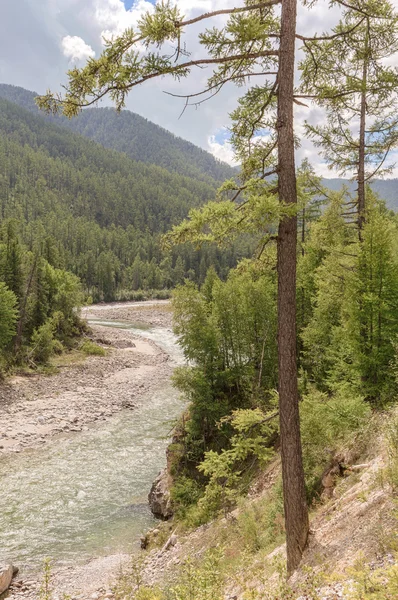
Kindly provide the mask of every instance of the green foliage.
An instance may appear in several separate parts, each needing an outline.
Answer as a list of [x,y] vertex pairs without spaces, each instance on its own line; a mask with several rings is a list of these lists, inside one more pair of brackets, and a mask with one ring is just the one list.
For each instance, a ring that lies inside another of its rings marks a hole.
[[62,352],[63,346],[59,341],[55,339],[55,333],[58,323],[58,314],[33,331],[29,352],[29,359],[34,365],[39,364],[47,364],[52,354],[56,352]]
[[7,346],[14,336],[16,332],[16,324],[18,315],[17,308],[17,299],[14,293],[8,289],[5,283],[0,281],[0,350],[4,349]]
[[359,179],[360,149],[360,116],[362,111],[365,122],[364,145],[366,176],[365,182],[375,175],[392,171],[385,162],[387,154],[397,143],[397,123],[396,114],[398,104],[396,68],[389,66],[389,61],[396,55],[398,48],[397,26],[398,16],[392,3],[387,0],[364,0],[359,3],[346,4],[340,21],[333,29],[333,34],[322,39],[305,42],[307,51],[301,64],[303,92],[317,95],[317,102],[326,109],[326,124],[314,126],[307,124],[307,131],[321,151],[329,165],[343,174],[352,173],[354,168]]
[[346,587],[345,593],[349,600],[394,600],[398,594],[398,564],[388,565],[374,569],[365,563],[362,556],[353,568],[348,572],[352,580]]
[[277,428],[277,424],[259,409],[249,410],[235,410],[230,417],[224,418],[224,422],[229,421],[235,433],[230,440],[230,447],[218,453],[213,451],[206,452],[204,460],[197,468],[205,475],[208,481],[203,497],[198,502],[199,510],[203,511],[207,518],[214,516],[221,510],[228,512],[236,503],[242,478],[242,474],[256,462],[263,466],[273,457],[273,451],[270,447],[270,441]]
[[[160,247],[160,235],[187,215],[190,208],[200,205],[215,194],[218,181],[203,173],[212,170],[212,161],[203,160],[203,172],[187,176],[179,173],[185,146],[179,152],[176,166],[161,162],[162,168],[153,164],[150,156],[143,162],[103,148],[65,129],[63,119],[60,127],[37,115],[0,98],[1,114],[0,125],[0,214],[3,220],[0,253],[0,276],[20,299],[24,276],[22,244],[36,251],[52,266],[73,272],[81,279],[86,293],[97,300],[111,301],[128,296],[139,290],[148,295],[154,290],[168,290],[188,278],[202,284],[208,267],[213,264],[223,279],[240,256],[249,254],[252,241],[243,237],[223,251],[208,243],[198,250],[189,247],[175,248],[167,255]],[[86,122],[81,131],[102,132],[112,113],[105,110],[103,124],[95,117],[92,124]],[[192,164],[201,161],[193,152]],[[218,172],[215,164],[214,175],[220,178],[222,171]],[[172,145],[168,137],[161,145]],[[37,307],[45,311],[38,297]],[[43,317],[38,314],[37,327]],[[141,133],[146,136],[144,122]]]
[[386,427],[385,433],[386,437],[388,454],[388,462],[386,470],[387,479],[395,494],[398,490],[398,414],[396,409],[390,412]]
[[[123,111],[119,113],[110,108],[91,108],[82,112],[75,119],[70,119],[60,116],[46,116],[46,120],[61,126],[90,139],[110,149],[125,153],[136,161],[161,167],[170,172],[207,182],[214,186],[214,180],[221,182],[233,176],[234,170],[225,163],[219,161],[211,154],[183,139],[175,136],[166,130],[136,114],[129,111]],[[21,107],[37,115],[39,111],[35,102],[36,94],[15,86],[0,84],[0,97]],[[145,144],[140,143],[145,138]]]
[[303,456],[308,494],[309,498],[313,497],[319,490],[320,480],[324,470],[331,462],[337,450],[345,445],[354,445],[357,441],[356,436],[361,432],[365,431],[371,415],[370,407],[361,397],[350,395],[349,390],[343,390],[331,397],[317,390],[314,390],[304,398],[300,408]]
[[52,600],[53,595],[51,582],[52,570],[51,559],[46,558],[43,563],[42,581],[40,587],[39,600]]
[[220,600],[224,599],[223,590],[223,578],[222,571],[223,553],[218,547],[207,551],[205,555],[199,560],[186,559],[175,583],[166,585],[164,589],[156,587],[150,587],[143,584],[140,576],[140,572],[135,570],[132,577],[127,576],[120,578],[115,591],[117,600],[127,596],[132,600]]
[[250,504],[239,507],[237,518],[237,525],[241,542],[249,553],[254,553],[260,550],[274,547],[278,539],[283,540],[284,532],[284,516],[282,486],[282,480],[278,479],[269,492],[257,500],[252,501]]
[[[273,272],[258,273],[252,269],[232,274],[224,284],[219,280],[214,271],[210,271],[200,291],[192,282],[176,289],[173,299],[175,330],[186,357],[193,365],[177,369],[174,375],[174,385],[190,399],[189,418],[185,421],[183,438],[184,456],[180,465],[175,466],[176,472],[183,471],[187,477],[199,478],[196,467],[203,459],[206,452],[230,448],[234,426],[256,430],[255,423],[249,420],[259,416],[261,412],[235,413],[235,423],[223,419],[237,409],[250,408],[257,404],[266,412],[272,405],[272,395],[264,392],[264,388],[273,388],[276,384],[276,345],[275,336],[276,324],[275,285]],[[249,452],[249,444],[255,450],[252,437],[245,450],[241,447],[243,461],[243,451]],[[237,446],[235,459],[230,456],[232,462],[239,459]]]
[[388,401],[395,392],[395,381],[390,364],[394,357],[394,341],[398,333],[397,307],[398,273],[397,222],[388,212],[382,202],[373,196],[369,189],[367,216],[362,243],[357,242],[355,230],[344,220],[344,195],[334,195],[322,217],[311,228],[300,265],[299,276],[308,299],[306,319],[307,324],[302,333],[304,349],[303,365],[311,380],[321,389],[332,391],[339,388],[341,384],[351,386],[354,395],[358,393],[376,403]]
[[85,341],[81,344],[80,349],[84,354],[94,356],[105,356],[106,354],[106,350],[102,347],[97,344],[96,344],[90,340],[83,340]]

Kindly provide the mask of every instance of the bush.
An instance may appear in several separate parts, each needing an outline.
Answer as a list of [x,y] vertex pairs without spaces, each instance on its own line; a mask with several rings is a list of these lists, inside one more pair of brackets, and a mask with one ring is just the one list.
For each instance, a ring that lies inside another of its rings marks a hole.
[[350,600],[395,600],[398,596],[398,563],[375,569],[368,565],[364,565],[363,557],[360,557],[356,564],[350,573],[352,580],[345,591],[346,597]]
[[16,328],[16,323],[18,315],[17,306],[17,299],[14,293],[2,282],[0,282],[0,349],[3,349],[11,340],[15,334]]
[[63,348],[62,344],[54,338],[54,333],[56,326],[56,324],[52,318],[43,325],[37,329],[35,329],[32,335],[29,356],[30,360],[35,364],[47,364],[52,354],[56,352],[62,352]]
[[268,493],[257,501],[251,503],[240,511],[237,518],[239,532],[243,543],[246,549],[250,552],[256,552],[274,545],[279,538],[283,538],[284,532],[283,500],[282,489],[282,482],[280,478]]
[[313,497],[318,490],[320,479],[324,470],[330,463],[336,451],[344,444],[354,443],[356,434],[367,427],[371,414],[370,406],[361,397],[342,391],[331,397],[324,393],[314,390],[305,397],[300,409],[304,467],[309,497]]
[[398,411],[394,410],[387,421],[386,430],[386,437],[388,453],[388,465],[386,471],[387,478],[389,483],[393,489],[394,493],[398,491]]
[[224,599],[223,590],[223,578],[221,572],[221,567],[223,555],[219,549],[211,549],[205,555],[202,560],[193,562],[190,558],[186,560],[175,584],[167,586],[164,590],[154,587],[143,585],[140,572],[135,569],[129,577],[125,575],[120,578],[115,591],[116,599],[128,598],[132,600],[220,600]]
[[87,355],[98,356],[105,356],[106,354],[106,350],[102,347],[96,344],[90,340],[85,340],[80,347],[80,349],[83,353]]
[[171,496],[173,501],[179,509],[180,513],[184,514],[184,509],[198,502],[203,492],[202,488],[197,481],[182,475],[175,481],[171,490]]

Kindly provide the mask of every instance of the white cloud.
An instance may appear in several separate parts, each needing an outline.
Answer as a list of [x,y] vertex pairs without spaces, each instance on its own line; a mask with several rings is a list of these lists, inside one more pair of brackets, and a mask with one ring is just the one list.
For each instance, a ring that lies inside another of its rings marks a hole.
[[135,27],[143,14],[153,10],[153,4],[146,0],[137,0],[130,10],[126,10],[122,0],[95,0],[95,20],[101,29],[101,39],[108,39],[121,34],[128,28]]
[[72,36],[68,35],[63,38],[62,43],[62,47],[63,53],[65,57],[72,61],[77,61],[86,60],[95,57],[95,52],[90,45],[86,44],[86,43],[81,37],[77,36]]
[[235,166],[238,164],[234,156],[234,152],[231,144],[228,140],[223,143],[217,142],[215,134],[208,137],[208,151],[212,153],[216,158],[233,166]]

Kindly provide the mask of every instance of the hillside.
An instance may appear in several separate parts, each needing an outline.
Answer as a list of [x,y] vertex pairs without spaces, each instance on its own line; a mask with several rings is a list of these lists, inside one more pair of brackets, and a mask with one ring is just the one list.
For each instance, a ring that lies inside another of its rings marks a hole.
[[[99,143],[105,147],[125,153],[135,160],[149,164],[154,164],[164,168],[171,172],[210,182],[214,179],[220,182],[233,176],[235,170],[226,164],[214,158],[211,154],[184,140],[175,136],[166,130],[136,114],[126,110],[119,114],[112,108],[91,108],[82,112],[77,118],[70,120],[61,116],[47,116],[40,114],[48,120]],[[0,97],[10,101],[36,114],[40,112],[37,107],[34,100],[37,94],[21,88],[0,83]]]
[[0,212],[2,220],[17,219],[23,242],[39,243],[45,247],[46,258],[55,266],[65,267],[78,275],[83,281],[85,288],[97,298],[115,299],[119,290],[159,289],[180,283],[186,275],[192,278],[204,277],[208,264],[215,264],[221,271],[236,262],[232,254],[211,250],[200,252],[188,249],[173,253],[172,258],[163,256],[158,243],[159,235],[184,218],[191,207],[200,205],[214,196],[217,185],[214,180],[204,181],[172,173],[161,167],[136,161],[125,155],[107,149],[2,98],[0,102]]
[[[398,210],[398,179],[377,179],[371,183],[371,186],[380,197],[386,201],[388,207],[393,210]],[[322,182],[324,186],[335,191],[339,190],[346,185],[351,192],[355,189],[355,184],[351,181],[340,178],[332,178],[330,179],[324,179]]]

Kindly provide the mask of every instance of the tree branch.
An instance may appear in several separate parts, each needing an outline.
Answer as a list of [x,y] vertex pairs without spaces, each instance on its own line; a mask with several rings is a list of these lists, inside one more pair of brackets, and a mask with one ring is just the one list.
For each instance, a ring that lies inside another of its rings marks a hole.
[[317,41],[331,41],[335,39],[340,37],[344,37],[348,35],[354,31],[365,21],[367,17],[365,16],[356,24],[350,29],[328,36],[320,36],[310,37],[302,36],[296,33],[296,38],[300,40],[305,42],[312,41],[316,42]]
[[249,11],[270,7],[277,5],[282,3],[282,0],[269,0],[253,5],[228,9],[223,9],[212,12],[205,13],[199,16],[189,20],[181,22],[176,22],[175,25],[177,27],[182,27],[194,24],[203,20],[222,15],[227,15],[236,14]]

